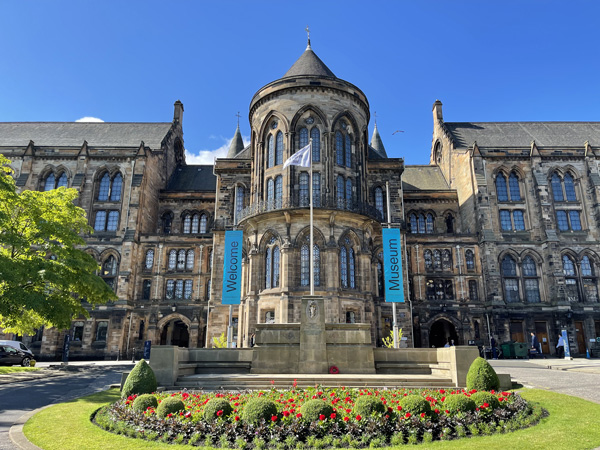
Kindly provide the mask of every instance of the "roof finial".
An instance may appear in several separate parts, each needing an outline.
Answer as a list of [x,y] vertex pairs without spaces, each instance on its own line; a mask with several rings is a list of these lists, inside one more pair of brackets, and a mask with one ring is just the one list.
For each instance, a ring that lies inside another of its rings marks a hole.
[[237,119],[237,125],[239,129],[239,120],[241,116],[240,117],[240,112],[238,111],[236,115]]
[[374,124],[376,128],[377,126],[377,115],[375,110],[374,112]]
[[307,37],[308,41],[307,45],[307,49],[311,48],[310,36],[310,32],[308,24],[305,30],[307,33]]

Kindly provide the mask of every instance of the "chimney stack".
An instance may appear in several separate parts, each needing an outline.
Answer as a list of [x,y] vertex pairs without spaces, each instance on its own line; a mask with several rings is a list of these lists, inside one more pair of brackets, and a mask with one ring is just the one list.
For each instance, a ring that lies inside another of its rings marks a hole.
[[178,99],[174,104],[174,114],[173,121],[181,123],[184,109],[182,102]]
[[433,113],[434,125],[438,121],[443,121],[442,104],[441,100],[436,100],[433,105]]

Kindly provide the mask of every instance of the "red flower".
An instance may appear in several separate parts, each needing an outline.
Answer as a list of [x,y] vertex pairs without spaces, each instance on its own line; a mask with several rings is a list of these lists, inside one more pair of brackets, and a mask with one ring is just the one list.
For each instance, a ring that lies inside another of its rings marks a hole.
[[217,410],[217,416],[219,417],[223,415],[223,410],[219,410],[218,412]]
[[240,417],[236,415],[234,418],[234,421],[239,421]]
[[168,414],[167,415],[168,419],[169,418],[173,416],[173,415],[174,414],[170,413]]
[[445,394],[445,390],[444,389],[440,389],[439,392],[441,394]]
[[290,414],[290,412],[286,410],[287,411],[283,411],[282,413],[284,417],[288,417]]
[[190,418],[192,416],[191,412],[187,412],[185,415],[186,418]]
[[423,412],[420,414],[421,418],[425,418],[426,415],[425,412]]
[[450,411],[446,409],[445,412],[447,414],[451,413],[450,412]]
[[411,417],[411,413],[409,412],[408,411],[405,415],[405,418],[410,418]]
[[330,416],[331,419],[335,419],[336,417],[336,413],[331,413]]
[[436,408],[434,411],[437,415],[438,414],[440,413],[440,410]]
[[357,421],[359,421],[363,418],[359,415],[357,415],[356,418]]
[[347,417],[345,417],[342,419],[346,422],[349,421],[349,417],[345,416]]
[[272,422],[276,422],[278,419],[279,418],[275,415],[271,417]]
[[301,418],[302,416],[302,414],[301,413],[297,413],[296,416],[297,418]]
[[486,402],[482,404],[483,408],[488,408],[490,406],[489,403]]
[[397,406],[397,410],[400,411],[402,411],[402,406],[398,405],[400,406]]

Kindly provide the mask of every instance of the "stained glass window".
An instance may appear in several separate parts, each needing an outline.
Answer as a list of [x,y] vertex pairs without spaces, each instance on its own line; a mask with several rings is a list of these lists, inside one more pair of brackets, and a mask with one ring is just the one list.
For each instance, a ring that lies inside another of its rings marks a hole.
[[474,254],[472,250],[469,249],[465,251],[465,255],[466,265],[467,270],[474,270],[475,268],[474,258]]

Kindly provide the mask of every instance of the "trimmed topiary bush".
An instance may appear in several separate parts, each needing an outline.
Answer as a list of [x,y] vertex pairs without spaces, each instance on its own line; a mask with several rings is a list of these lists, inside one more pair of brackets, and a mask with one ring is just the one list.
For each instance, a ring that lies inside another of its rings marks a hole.
[[132,395],[148,394],[156,391],[157,387],[157,383],[155,375],[153,371],[143,358],[135,366],[128,376],[123,386],[122,393],[121,392],[122,398],[126,398]]
[[475,402],[476,406],[481,407],[484,403],[488,403],[492,409],[498,408],[500,403],[497,397],[493,393],[483,391],[479,391],[471,395],[471,399]]
[[159,405],[157,399],[154,395],[148,394],[142,394],[135,399],[132,406],[134,410],[142,413],[150,407],[155,408]]
[[481,357],[477,357],[473,362],[470,367],[466,377],[467,387],[468,390],[487,391],[499,389],[499,380],[495,371],[487,361]]
[[185,410],[185,406],[182,400],[178,398],[174,397],[170,397],[163,399],[156,410],[157,417],[164,418],[169,414],[173,414],[178,413]]
[[463,394],[453,394],[447,396],[443,402],[444,408],[452,413],[466,412],[470,412],[475,411],[476,405],[474,401],[469,397]]
[[242,419],[247,422],[252,423],[257,423],[263,420],[270,421],[272,416],[277,415],[277,408],[274,402],[264,398],[254,398],[247,402],[242,413]]
[[419,395],[409,395],[402,398],[399,402],[400,406],[402,406],[402,410],[404,413],[409,412],[414,415],[419,415],[422,413],[430,414],[431,410],[430,403],[423,397]]
[[360,415],[363,417],[369,417],[373,413],[382,413],[386,412],[386,407],[380,399],[373,396],[360,396],[356,401],[353,409],[353,413]]
[[[231,414],[232,408],[229,402],[223,398],[213,398],[206,404],[203,412],[203,416],[204,420],[208,422],[216,420],[219,417],[226,417]],[[222,413],[219,415],[219,411]]]
[[314,399],[308,401],[304,403],[300,409],[302,416],[306,419],[310,421],[320,421],[319,416],[323,415],[328,419],[333,412],[333,409],[331,405],[322,400]]

